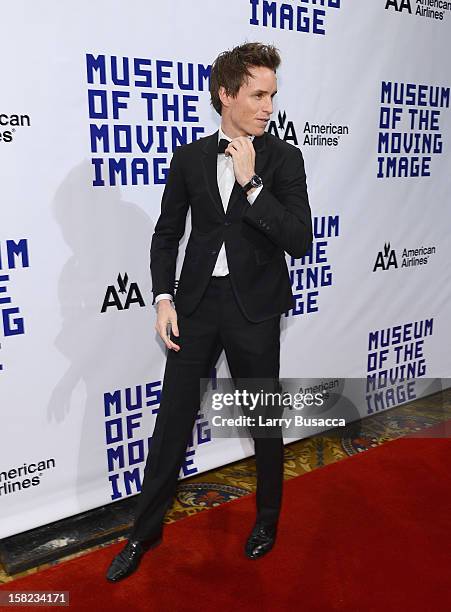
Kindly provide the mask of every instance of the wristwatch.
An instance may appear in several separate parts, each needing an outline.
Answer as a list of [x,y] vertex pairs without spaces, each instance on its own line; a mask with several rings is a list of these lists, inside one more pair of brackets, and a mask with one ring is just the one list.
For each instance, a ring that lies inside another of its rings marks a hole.
[[250,189],[259,187],[263,185],[263,182],[261,177],[255,174],[256,175],[253,175],[249,182],[242,187],[242,188],[246,194]]

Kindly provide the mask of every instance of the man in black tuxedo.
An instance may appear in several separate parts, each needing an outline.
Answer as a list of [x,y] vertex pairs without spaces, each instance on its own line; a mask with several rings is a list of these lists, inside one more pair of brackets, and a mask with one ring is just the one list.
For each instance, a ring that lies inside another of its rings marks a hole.
[[[232,379],[265,379],[275,391],[279,374],[281,314],[295,306],[284,252],[299,259],[307,252],[312,242],[312,227],[303,158],[299,149],[264,131],[273,109],[273,96],[277,93],[276,72],[281,58],[274,46],[257,43],[247,43],[219,55],[212,66],[210,78],[211,103],[221,117],[221,127],[213,134],[177,148],[174,152],[162,199],[161,214],[155,228],[151,246],[151,268],[154,300],[157,310],[156,328],[168,350],[161,400],[132,531],[125,547],[111,563],[107,576],[110,581],[120,580],[135,570],[143,553],[161,541],[164,515],[171,503],[200,402],[200,379],[206,379],[224,348]],[[256,522],[245,545],[245,553],[251,560],[266,554],[274,545],[281,506],[283,477],[283,438],[277,437],[254,437],[257,473]],[[189,207],[192,225],[176,295],[174,288],[177,255]]]

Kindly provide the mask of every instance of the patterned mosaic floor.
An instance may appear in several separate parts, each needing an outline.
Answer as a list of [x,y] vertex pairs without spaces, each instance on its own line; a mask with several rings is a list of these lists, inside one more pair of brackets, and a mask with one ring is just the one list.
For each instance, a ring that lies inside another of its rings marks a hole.
[[[429,397],[368,417],[344,430],[345,434],[340,437],[332,435],[317,435],[285,446],[285,479],[297,477],[326,465],[400,437],[429,428],[437,424],[451,419],[451,388]],[[255,459],[251,457],[182,481],[179,486],[177,495],[171,510],[166,514],[165,523],[169,524],[185,517],[251,493],[255,491]],[[7,575],[0,565],[0,583],[4,583],[78,556],[84,555],[94,550],[108,546],[114,541],[120,541],[122,537],[105,544],[94,547],[12,576]]]

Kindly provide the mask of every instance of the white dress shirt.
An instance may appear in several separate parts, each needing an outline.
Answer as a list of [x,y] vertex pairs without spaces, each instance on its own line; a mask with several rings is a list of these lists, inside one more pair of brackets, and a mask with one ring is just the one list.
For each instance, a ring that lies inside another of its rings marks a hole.
[[[218,155],[217,168],[217,178],[218,186],[225,213],[226,212],[231,193],[235,182],[235,176],[233,166],[233,160],[232,156],[221,155]],[[229,274],[225,248],[225,243],[223,243],[220,249],[212,275],[215,276],[224,276]],[[247,196],[248,202],[252,205],[264,186],[260,186]],[[155,301],[155,305],[162,299],[172,299],[172,295],[163,293],[156,296]],[[233,140],[223,132],[222,127],[219,127],[218,140],[225,139],[230,141]],[[253,140],[254,135],[247,137]]]

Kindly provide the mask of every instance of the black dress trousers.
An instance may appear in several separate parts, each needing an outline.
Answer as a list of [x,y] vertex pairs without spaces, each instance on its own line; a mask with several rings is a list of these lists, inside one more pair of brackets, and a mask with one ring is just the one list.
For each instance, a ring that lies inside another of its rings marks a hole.
[[[188,316],[178,315],[179,338],[171,334],[171,339],[181,347],[179,351],[168,350],[160,404],[145,469],[141,492],[138,497],[134,523],[130,538],[141,540],[158,538],[162,533],[164,515],[171,505],[176,489],[178,478],[200,404],[200,379],[207,379],[219,356],[224,348],[232,379],[263,378],[269,381],[278,380],[280,361],[280,315],[261,322],[250,322],[241,311],[234,294],[230,277],[212,277],[199,304],[193,313]],[[281,508],[283,477],[283,440],[281,436],[264,438],[254,437],[257,477],[257,519],[268,526],[277,522]]]

